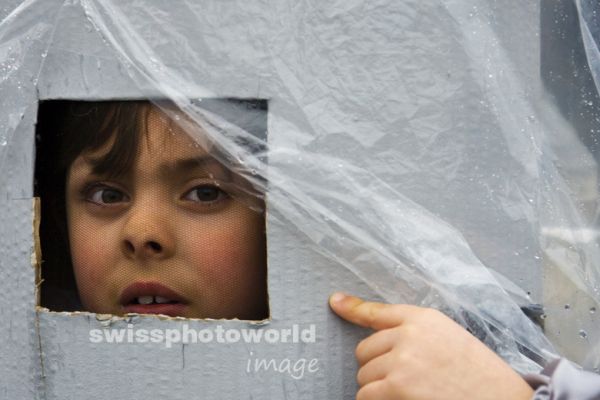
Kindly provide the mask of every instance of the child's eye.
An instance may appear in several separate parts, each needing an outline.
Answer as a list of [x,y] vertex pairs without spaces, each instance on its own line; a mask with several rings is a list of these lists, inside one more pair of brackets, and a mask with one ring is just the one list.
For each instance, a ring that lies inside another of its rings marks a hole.
[[100,187],[91,188],[87,195],[87,199],[92,202],[100,205],[104,204],[108,204],[122,202],[127,200],[127,197],[124,193],[117,189],[105,186],[98,186]]
[[224,199],[227,195],[223,190],[218,187],[214,185],[208,184],[197,186],[190,191],[186,194],[185,199],[197,202],[208,203],[212,203]]

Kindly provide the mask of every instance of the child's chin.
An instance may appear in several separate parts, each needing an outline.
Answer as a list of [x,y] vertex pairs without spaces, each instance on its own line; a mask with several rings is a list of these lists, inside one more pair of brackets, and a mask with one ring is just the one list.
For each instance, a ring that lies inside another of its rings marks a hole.
[[152,304],[130,304],[123,307],[123,313],[154,314],[160,314],[169,316],[174,317],[183,317],[187,316],[188,312],[188,305],[181,303],[172,303],[158,304],[154,303]]

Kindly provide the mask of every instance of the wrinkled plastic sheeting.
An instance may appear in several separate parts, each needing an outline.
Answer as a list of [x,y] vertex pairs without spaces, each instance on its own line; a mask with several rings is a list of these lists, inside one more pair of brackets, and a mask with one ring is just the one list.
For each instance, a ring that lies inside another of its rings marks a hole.
[[[318,4],[293,1],[267,5],[252,1],[227,6],[220,2],[182,2],[177,5],[186,9],[187,18],[172,18],[171,2],[79,1],[65,1],[63,8],[81,7],[87,21],[100,34],[110,54],[117,59],[137,87],[173,102],[208,134],[198,140],[219,147],[226,162],[266,192],[270,223],[290,225],[310,239],[314,249],[339,267],[347,268],[388,302],[406,302],[441,309],[463,324],[520,371],[535,371],[558,353],[549,339],[520,311],[522,306],[545,303],[544,290],[548,279],[566,280],[598,305],[599,259],[594,221],[585,207],[596,206],[596,162],[545,90],[540,80],[538,6],[535,2],[455,1],[349,1]],[[62,49],[56,22],[62,10],[45,1],[26,1],[2,22],[0,32],[0,91],[20,96],[0,96],[0,170],[4,170],[8,148],[25,109],[37,101],[36,88],[47,54]],[[261,140],[202,107],[201,98],[236,96],[239,82],[247,82],[253,97],[269,99],[269,129],[268,154],[249,153],[247,143],[262,146]],[[581,25],[590,69],[598,83],[597,26]],[[232,76],[231,86],[213,87],[214,69],[239,70],[245,63],[249,72],[246,76]],[[588,357],[573,360],[597,369],[599,337],[586,333]],[[203,19],[204,7],[224,7],[221,21]],[[192,23],[206,34],[190,42],[185,31]],[[590,2],[577,2],[583,22]],[[210,32],[217,28],[230,31],[216,39]],[[553,318],[552,308],[541,317]],[[557,268],[562,274],[547,274]]]
[[600,52],[599,48],[600,36],[600,11],[597,4],[595,2],[587,0],[579,0],[577,3],[581,32],[589,67],[592,74],[597,91],[600,86]]

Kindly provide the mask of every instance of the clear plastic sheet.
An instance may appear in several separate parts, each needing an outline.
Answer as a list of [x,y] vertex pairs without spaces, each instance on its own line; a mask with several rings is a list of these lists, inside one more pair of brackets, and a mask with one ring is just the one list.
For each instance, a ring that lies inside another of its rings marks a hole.
[[[600,367],[600,336],[584,327],[581,315],[593,314],[600,305],[599,281],[597,159],[581,135],[595,137],[597,132],[580,132],[576,123],[566,118],[540,75],[539,52],[546,39],[537,24],[539,2],[498,4],[494,1],[374,2],[351,1],[319,5],[312,2],[282,2],[269,8],[245,3],[246,20],[235,21],[239,14],[224,14],[219,22],[203,18],[204,7],[219,7],[219,2],[181,2],[175,12],[170,2],[79,1],[56,6],[44,1],[25,1],[0,24],[0,91],[19,96],[3,96],[0,117],[0,170],[4,169],[10,144],[24,110],[36,101],[36,85],[48,53],[68,50],[69,44],[55,38],[61,11],[80,6],[86,22],[102,36],[108,52],[118,59],[136,87],[148,89],[177,105],[179,111],[208,134],[198,139],[203,148],[218,148],[224,163],[247,177],[265,198],[271,223],[290,225],[310,239],[314,249],[352,272],[388,302],[406,302],[441,309],[468,328],[519,371],[537,371],[557,354],[564,355],[570,341],[582,341],[585,351],[566,353],[588,369]],[[269,98],[269,128],[283,134],[269,137],[268,144],[204,107],[201,98],[227,97],[233,86],[217,93],[211,84],[213,68],[239,67],[244,63],[250,64],[256,98]],[[576,1],[587,66],[596,84],[584,87],[585,95],[573,100],[587,109],[584,120],[598,122],[597,88],[600,77],[597,17],[593,2]],[[539,311],[538,318],[576,329],[545,335],[520,309]],[[547,286],[573,287],[585,302],[559,291],[549,300]],[[207,35],[190,42],[185,34],[191,23],[202,26]],[[209,32],[218,26],[230,28],[216,40]]]

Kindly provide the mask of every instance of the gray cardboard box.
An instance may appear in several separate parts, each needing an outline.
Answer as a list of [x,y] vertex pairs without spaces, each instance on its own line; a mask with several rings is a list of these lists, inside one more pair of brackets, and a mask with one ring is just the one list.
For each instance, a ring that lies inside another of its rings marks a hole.
[[[588,311],[598,306],[598,253],[593,218],[597,197],[597,161],[578,136],[575,125],[557,108],[540,75],[540,9],[540,2],[446,1],[349,1],[318,4],[308,1],[140,1],[47,0],[4,3],[0,33],[0,245],[1,292],[0,395],[2,399],[150,398],[351,399],[356,394],[354,346],[370,332],[344,323],[329,310],[326,299],[336,289],[373,299],[440,307],[465,325],[476,326],[489,345],[521,372],[537,370],[558,350],[591,369],[598,367],[598,318]],[[55,312],[37,306],[34,200],[35,124],[40,100],[96,100],[170,98],[189,113],[202,108],[187,101],[205,98],[248,98],[268,100],[268,162],[258,171],[270,181],[267,198],[268,280],[270,319],[261,323],[232,320],[190,320],[149,316],[113,317],[83,312]],[[90,332],[105,329],[183,331],[184,327],[213,334],[205,343],[95,343]],[[532,304],[544,304],[550,341],[519,309]],[[257,331],[279,338],[259,343],[220,340],[228,330]],[[590,119],[599,114],[592,98],[588,110]],[[293,340],[284,343],[281,334],[288,329]],[[577,309],[565,315],[565,303]]]

